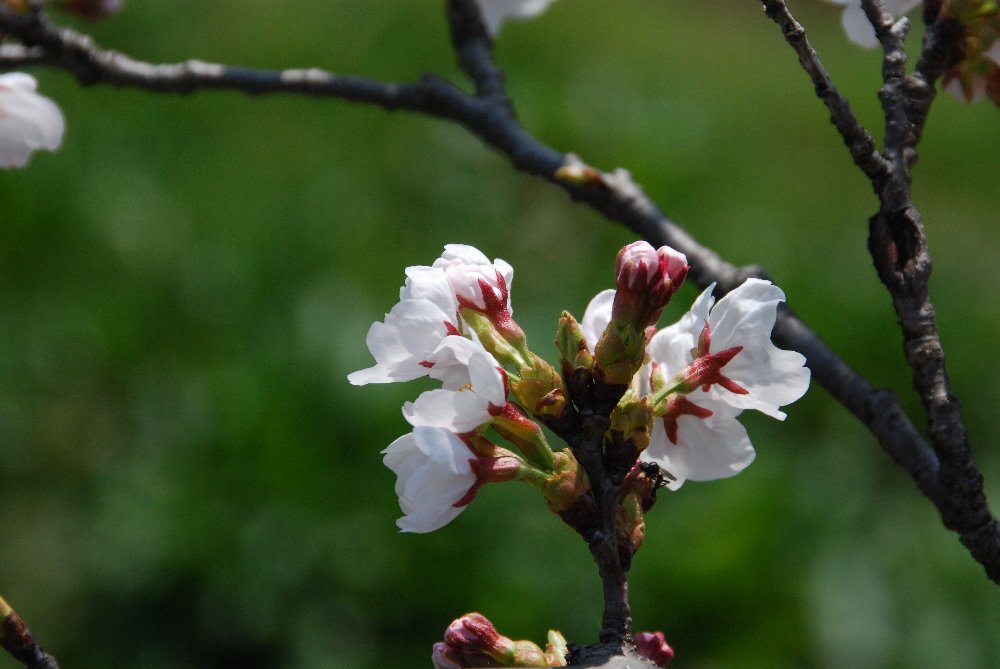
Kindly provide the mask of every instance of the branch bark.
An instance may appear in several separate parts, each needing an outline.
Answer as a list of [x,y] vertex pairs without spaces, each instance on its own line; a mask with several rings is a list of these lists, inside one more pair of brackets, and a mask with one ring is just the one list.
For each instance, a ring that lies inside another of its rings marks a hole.
[[[861,125],[834,88],[800,26],[782,0],[761,0],[768,16],[777,23],[815,85],[817,94],[831,111],[831,117],[859,167],[869,179],[881,205],[869,222],[869,250],[879,277],[888,290],[902,331],[905,355],[913,373],[913,385],[924,405],[935,465],[914,471],[903,465],[937,507],[946,527],[953,529],[993,581],[1000,584],[1000,527],[989,509],[983,489],[983,478],[973,459],[957,398],[952,393],[945,366],[943,348],[937,331],[934,307],[928,289],[932,265],[922,218],[911,200],[911,170],[917,159],[916,149],[935,93],[933,84],[960,58],[954,27],[940,19],[940,2],[928,2],[925,17],[930,23],[916,71],[907,76],[905,41],[910,22],[905,17],[896,22],[881,0],[862,0],[862,6],[883,48],[881,100],[884,114],[884,149],[873,157],[867,157],[871,135]],[[891,409],[894,424],[898,407]],[[924,451],[922,458],[932,457]]]

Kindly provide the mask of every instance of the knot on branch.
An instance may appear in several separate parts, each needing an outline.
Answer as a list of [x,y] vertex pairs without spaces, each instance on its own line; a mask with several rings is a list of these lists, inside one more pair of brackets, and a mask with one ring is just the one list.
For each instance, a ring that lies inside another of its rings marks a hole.
[[926,253],[924,234],[918,220],[916,220],[911,206],[896,212],[881,211],[869,220],[869,234],[868,247],[880,279],[892,292],[894,296],[911,296],[923,293],[931,270],[931,262]]

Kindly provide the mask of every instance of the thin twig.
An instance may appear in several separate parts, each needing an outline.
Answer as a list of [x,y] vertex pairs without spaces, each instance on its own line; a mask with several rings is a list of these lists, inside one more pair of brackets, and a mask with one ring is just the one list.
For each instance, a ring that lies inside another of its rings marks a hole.
[[874,183],[888,176],[888,168],[884,159],[877,150],[875,140],[859,121],[851,109],[849,101],[840,94],[821,62],[817,53],[810,43],[803,27],[789,11],[783,0],[763,0],[764,12],[780,27],[786,40],[796,52],[801,66],[810,76],[817,96],[823,101],[830,113],[830,120],[839,132],[855,163]]

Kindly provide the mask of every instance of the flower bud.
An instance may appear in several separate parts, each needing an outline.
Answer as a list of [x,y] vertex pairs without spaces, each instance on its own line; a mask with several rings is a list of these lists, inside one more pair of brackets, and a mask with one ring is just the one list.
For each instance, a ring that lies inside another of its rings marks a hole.
[[[559,645],[553,646],[553,631],[549,633],[551,657],[537,645],[527,640],[514,641],[500,634],[489,620],[479,613],[469,613],[453,621],[446,630],[444,643],[435,644],[432,656],[436,669],[459,669],[463,667],[495,666],[502,667],[536,667],[565,666],[565,660],[558,656],[560,649]],[[556,632],[557,640],[563,638]],[[565,648],[565,639],[561,649]]]
[[574,369],[583,368],[589,370],[593,365],[593,358],[579,323],[569,312],[564,311],[559,320],[555,342],[561,357],[561,364],[564,376],[569,376]]
[[656,250],[647,242],[641,241],[626,246],[619,252],[616,263],[616,291],[611,320],[627,321],[639,330],[655,324],[673,295],[680,287],[688,271],[688,264],[684,255],[666,245]]
[[545,657],[547,662],[546,666],[553,667],[566,666],[566,659],[569,652],[567,641],[559,630],[549,630],[547,637],[547,643],[545,651]]
[[553,454],[553,473],[544,482],[542,490],[550,509],[554,512],[561,515],[565,512],[579,505],[586,495],[589,499],[590,485],[586,472],[573,455],[569,448],[558,451]]
[[641,632],[635,635],[635,641],[639,655],[653,662],[658,666],[662,667],[667,665],[674,657],[674,651],[666,642],[664,634],[660,631],[654,632]]

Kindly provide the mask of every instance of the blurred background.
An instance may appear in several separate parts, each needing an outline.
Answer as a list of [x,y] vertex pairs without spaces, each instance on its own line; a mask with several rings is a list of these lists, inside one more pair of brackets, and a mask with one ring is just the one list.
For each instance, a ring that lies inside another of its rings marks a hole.
[[[479,610],[510,636],[542,641],[549,626],[580,643],[596,641],[602,604],[599,581],[585,546],[526,485],[489,486],[457,520],[432,535],[400,535],[392,475],[378,452],[409,429],[399,410],[423,385],[351,387],[345,374],[371,364],[364,334],[396,301],[405,265],[431,263],[446,242],[469,243],[514,265],[513,305],[534,349],[554,362],[551,341],[561,309],[581,315],[591,295],[611,285],[614,254],[635,235],[594,215],[545,182],[513,172],[505,160],[460,129],[437,120],[327,100],[212,92],[184,96],[80,86],[65,72],[35,69],[42,91],[60,103],[68,120],[61,151],[36,155],[28,169],[0,173],[0,588],[64,667],[428,668],[430,649],[452,618]],[[507,25],[495,50],[524,125],[546,143],[607,169],[626,167],[671,217],[732,262],[765,265],[798,311],[840,355],[877,385],[896,389],[919,426],[924,422],[912,393],[893,314],[866,252],[867,218],[877,206],[790,50],[756,1],[562,0],[536,21]],[[739,477],[662,494],[630,580],[636,630],[663,629],[683,669],[993,667],[1000,661],[1000,592],[865,430],[818,387],[789,409],[786,423],[745,415],[759,459]],[[86,28],[104,45],[156,63],[190,58],[268,68],[311,66],[390,80],[410,80],[432,71],[458,80],[439,2],[403,0],[206,3],[129,1],[121,14]],[[1000,296],[995,289],[1000,227],[996,173],[1000,112],[988,102],[968,106],[945,94],[933,108],[915,175],[914,197],[926,220],[936,268],[932,285],[951,375],[991,497],[1000,501],[1000,457],[995,446]],[[834,77],[866,123],[880,136],[879,55],[852,47],[841,33],[837,6],[805,0],[793,4]],[[696,293],[690,286],[663,319],[676,319]]]

